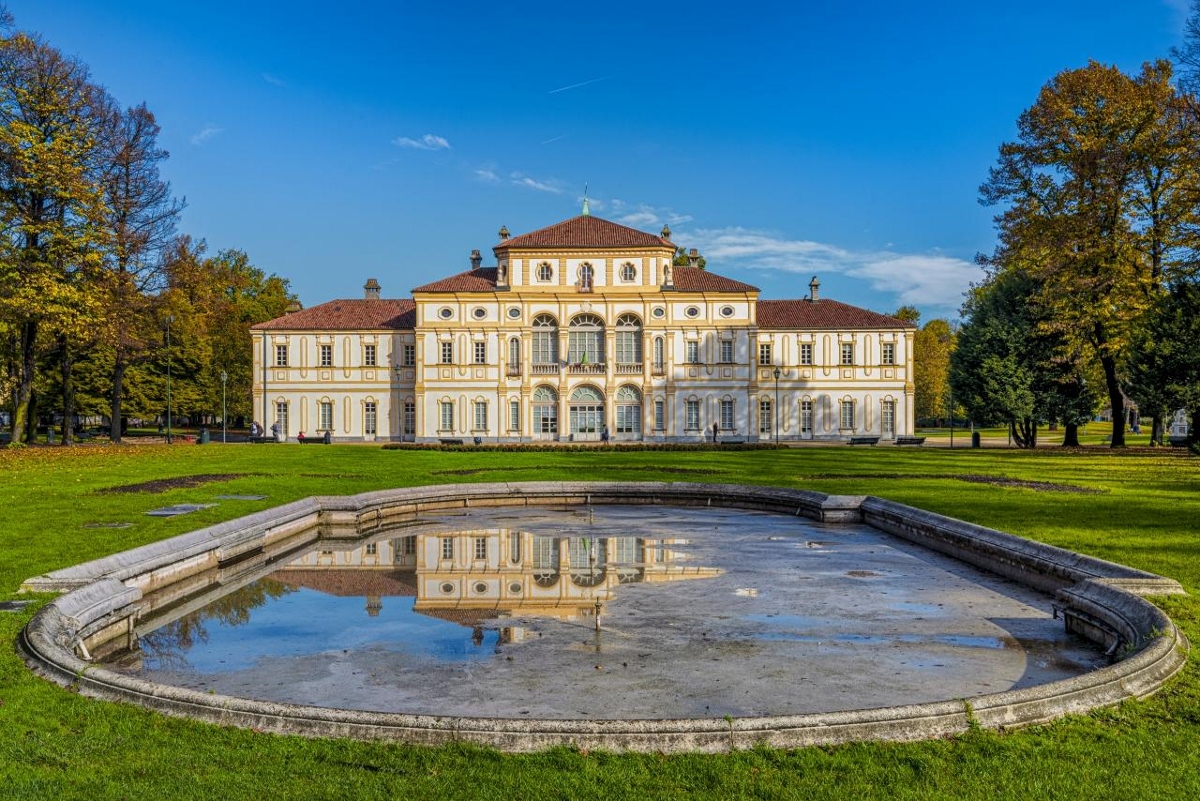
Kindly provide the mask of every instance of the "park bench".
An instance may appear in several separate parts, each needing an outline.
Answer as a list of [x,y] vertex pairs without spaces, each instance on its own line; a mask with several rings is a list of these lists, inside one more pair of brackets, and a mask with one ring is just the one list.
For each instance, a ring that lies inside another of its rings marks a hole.
[[252,444],[276,443],[277,441],[274,436],[266,435],[262,435],[254,437],[248,437],[247,441]]
[[463,445],[465,441],[461,439],[445,438],[440,438],[438,442],[442,445]]
[[746,437],[730,436],[732,437],[722,437],[718,438],[718,445],[741,445],[746,443]]
[[923,436],[897,436],[894,441],[894,444],[900,446],[922,446],[926,438]]
[[1171,447],[1186,447],[1188,444],[1188,438],[1185,436],[1170,436],[1168,439]]
[[300,444],[330,444],[330,442],[326,436],[311,437],[309,436],[298,436],[296,441]]
[[867,445],[874,446],[879,442],[880,436],[851,436],[848,440],[848,445]]

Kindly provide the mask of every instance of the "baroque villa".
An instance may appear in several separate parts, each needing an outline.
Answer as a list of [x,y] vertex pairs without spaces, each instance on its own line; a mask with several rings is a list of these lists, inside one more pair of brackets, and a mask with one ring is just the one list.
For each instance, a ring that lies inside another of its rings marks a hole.
[[254,326],[254,413],[266,427],[278,421],[282,437],[326,435],[334,441],[374,441],[518,443],[598,441],[606,428],[612,441],[680,442],[725,441],[844,440],[872,435],[885,440],[913,434],[913,326],[897,319],[819,296],[815,276],[806,299],[759,300],[759,289],[702,268],[694,250],[688,266],[672,265],[677,249],[666,226],[657,236],[593,216],[585,214],[517,237],[501,227],[493,266],[484,268],[479,250],[472,251],[470,270],[413,289],[411,299],[384,299],[376,279],[366,281],[364,299],[333,300]]

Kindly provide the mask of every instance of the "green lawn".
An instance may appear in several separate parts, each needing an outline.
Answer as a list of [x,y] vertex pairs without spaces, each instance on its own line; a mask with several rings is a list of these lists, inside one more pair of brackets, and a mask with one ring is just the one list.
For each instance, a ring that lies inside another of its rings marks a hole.
[[[88,700],[31,676],[11,645],[34,608],[0,615],[0,633],[9,644],[0,655],[0,798],[82,798],[498,798],[981,798],[1194,798],[1200,796],[1200,675],[1195,661],[1157,697],[1038,728],[1008,733],[976,732],[959,739],[911,744],[867,744],[793,751],[758,750],[726,756],[619,755],[558,749],[531,756],[511,756],[468,747],[430,748],[279,737],[161,717],[138,708]],[[1161,600],[1191,640],[1200,632],[1200,460],[1169,449],[1115,452],[1099,447],[1069,454],[1050,448],[1031,453],[1002,449],[801,448],[776,451],[503,453],[404,451],[358,446],[176,446],[0,449],[0,599],[13,599],[23,578],[309,495],[354,493],[383,487],[438,483],[595,478],[759,483],[840,493],[879,495],[1167,575],[1180,581],[1192,595]],[[212,501],[217,494],[269,494],[263,502],[225,501],[213,508],[177,518],[148,518],[142,512],[172,503]],[[225,479],[157,494],[101,492],[115,487],[189,475],[224,475]],[[1052,483],[1100,492],[1047,491],[985,482],[988,477]],[[88,528],[87,524],[132,522],[129,528]]]

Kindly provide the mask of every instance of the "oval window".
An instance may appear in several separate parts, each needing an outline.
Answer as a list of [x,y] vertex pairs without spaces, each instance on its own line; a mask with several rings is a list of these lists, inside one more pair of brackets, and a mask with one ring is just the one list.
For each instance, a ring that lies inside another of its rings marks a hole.
[[452,594],[455,590],[455,585],[450,582],[443,582],[440,586],[441,592],[445,594]]
[[508,309],[508,314],[509,318],[514,319],[518,319],[521,315],[521,309],[518,307],[512,307]]
[[474,584],[474,591],[478,594],[483,594],[487,592],[488,586],[485,582],[479,581]]
[[477,320],[483,320],[486,316],[486,310],[481,307],[477,307],[472,311],[473,317]]
[[439,310],[439,316],[443,319],[449,319],[453,317],[453,310],[448,307],[444,307]]
[[665,312],[662,307],[655,307],[652,311],[652,316],[655,318],[660,318],[664,317]]
[[514,581],[509,584],[509,592],[512,594],[520,594],[523,588],[521,582]]
[[689,306],[685,311],[686,316],[690,318],[695,318],[699,316],[700,312],[699,308],[695,306]]
[[721,311],[721,315],[725,317],[729,317],[733,316],[735,309],[731,306],[726,305],[722,307]]

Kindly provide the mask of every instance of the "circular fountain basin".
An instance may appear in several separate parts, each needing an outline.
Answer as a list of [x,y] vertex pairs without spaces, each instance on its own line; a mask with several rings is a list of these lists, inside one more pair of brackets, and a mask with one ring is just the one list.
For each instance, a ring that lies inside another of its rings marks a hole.
[[662,484],[527,484],[427,488],[303,502],[29,582],[82,585],[41,611],[22,639],[30,662],[46,674],[98,697],[128,699],[173,713],[278,731],[436,742],[464,739],[519,751],[563,743],[619,749],[722,750],[759,744],[792,745],[870,738],[907,739],[952,733],[973,725],[1022,725],[1152,692],[1182,664],[1184,640],[1161,612],[1138,595],[1180,591],[1174,582],[884,501],[767,488]]

